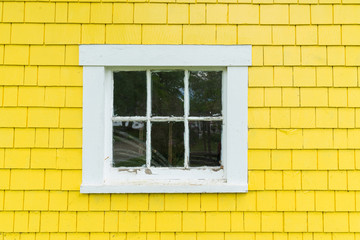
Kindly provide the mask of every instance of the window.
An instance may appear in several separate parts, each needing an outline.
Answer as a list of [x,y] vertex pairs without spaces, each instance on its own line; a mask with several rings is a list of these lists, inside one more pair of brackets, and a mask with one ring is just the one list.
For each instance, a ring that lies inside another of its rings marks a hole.
[[83,73],[83,175],[81,193],[189,192],[247,192],[247,67],[251,62],[251,46],[135,45],[81,45],[80,50],[80,64],[84,66]]
[[177,167],[184,168],[212,166],[220,170],[221,161],[222,105],[222,89],[223,71],[194,71],[185,69],[165,70],[148,69],[143,71],[120,71],[114,72],[113,89],[113,143],[112,166],[125,169],[131,167],[147,168],[156,167]]

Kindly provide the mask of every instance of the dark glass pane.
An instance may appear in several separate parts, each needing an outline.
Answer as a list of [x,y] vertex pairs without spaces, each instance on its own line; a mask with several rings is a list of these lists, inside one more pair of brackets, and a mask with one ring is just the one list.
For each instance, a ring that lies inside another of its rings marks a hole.
[[190,116],[221,116],[222,104],[221,100],[222,82],[222,71],[191,71],[189,78],[189,86],[190,108]]
[[131,71],[127,72],[124,71],[120,72],[114,72],[114,116],[146,116],[146,100],[147,96],[146,83],[146,71]]
[[152,116],[184,116],[184,105],[183,101],[184,97],[184,71],[172,71],[170,72],[152,72],[151,76],[152,80]]
[[159,167],[184,166],[184,122],[153,122],[151,132],[152,155],[151,164],[152,166]]
[[120,123],[114,123],[113,130],[113,167],[137,167],[146,165],[146,122],[124,122]]
[[190,136],[189,135],[190,142],[190,159],[189,163],[190,167],[209,166],[220,166],[221,158],[221,140],[222,126],[222,122],[218,121],[212,121],[214,122],[206,121],[190,121],[189,124],[189,128]]

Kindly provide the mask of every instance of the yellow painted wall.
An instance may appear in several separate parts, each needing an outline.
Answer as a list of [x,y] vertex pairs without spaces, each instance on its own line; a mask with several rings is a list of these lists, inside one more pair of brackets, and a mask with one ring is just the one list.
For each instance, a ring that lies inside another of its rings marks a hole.
[[[55,1],[0,1],[0,240],[107,240],[111,239],[212,240],[360,240],[360,0],[232,0],[163,0],[146,2],[139,0],[119,1],[115,0]],[[249,71],[249,194],[130,194],[80,195],[82,129],[82,68],[78,66],[78,44],[251,44],[253,48],[253,64]]]

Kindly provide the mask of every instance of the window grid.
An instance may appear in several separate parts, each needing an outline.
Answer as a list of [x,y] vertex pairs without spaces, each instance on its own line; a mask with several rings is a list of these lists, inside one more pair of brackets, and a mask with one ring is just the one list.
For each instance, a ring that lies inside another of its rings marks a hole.
[[185,169],[189,167],[189,154],[190,150],[189,143],[189,128],[188,121],[190,105],[189,102],[189,71],[185,69],[184,80],[184,126],[184,149],[185,147],[184,156],[185,160],[184,165]]
[[[151,166],[152,151],[151,150],[151,122],[184,122],[184,168],[189,168],[190,151],[189,126],[189,121],[223,121],[223,116],[209,117],[211,116],[191,117],[189,115],[190,110],[189,89],[189,70],[185,69],[184,80],[184,117],[172,117],[168,116],[156,117],[152,117],[152,87],[151,70],[146,68],[146,76],[147,98],[146,113],[146,117],[136,116],[132,117],[128,116],[113,116],[112,119],[113,123],[117,122],[128,121],[146,121],[147,126],[146,131],[146,168],[150,168]],[[223,76],[222,81],[223,83]]]
[[151,150],[151,120],[150,122],[152,107],[151,99],[152,101],[152,96],[151,91],[152,93],[151,84],[151,73],[150,69],[147,69],[146,71],[147,91],[147,108],[146,112],[147,116],[146,122],[147,120],[147,127],[146,132],[147,130],[146,137],[146,167],[149,168],[150,168],[151,164],[151,159],[152,155]]

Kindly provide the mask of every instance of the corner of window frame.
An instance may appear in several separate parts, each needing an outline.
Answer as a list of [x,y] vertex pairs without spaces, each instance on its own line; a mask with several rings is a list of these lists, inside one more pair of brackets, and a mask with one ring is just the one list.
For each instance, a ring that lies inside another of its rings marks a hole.
[[[248,191],[248,173],[247,160],[248,145],[247,141],[248,129],[248,66],[251,66],[252,58],[251,45],[79,45],[79,65],[83,67],[83,138],[82,171],[82,183],[80,189],[80,193],[239,193]],[[188,181],[163,179],[159,177],[158,181],[145,180],[141,181],[136,180],[137,173],[131,173],[135,181],[115,181],[107,169],[111,163],[110,154],[112,146],[111,138],[112,134],[112,123],[111,118],[112,112],[111,104],[107,96],[112,95],[112,85],[113,70],[117,68],[131,68],[140,67],[146,68],[157,67],[221,67],[225,68],[226,85],[224,91],[224,120],[223,154],[224,178],[220,180],[211,179]]]

